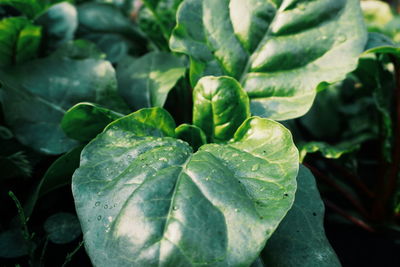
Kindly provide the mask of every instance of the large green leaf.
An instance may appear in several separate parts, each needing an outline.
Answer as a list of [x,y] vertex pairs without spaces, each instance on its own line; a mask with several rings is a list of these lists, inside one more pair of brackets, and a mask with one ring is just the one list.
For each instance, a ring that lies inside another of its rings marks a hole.
[[135,59],[128,57],[124,59],[118,64],[117,75],[119,91],[131,108],[135,110],[146,107],[163,106],[167,98],[169,92],[175,85],[180,78],[182,78],[186,71],[185,63],[183,59],[173,55],[174,54],[159,52],[151,52],[140,58]]
[[263,257],[268,266],[275,267],[297,267],[301,266],[314,267],[340,267],[341,265],[335,253],[331,247],[326,237],[323,224],[324,212],[324,206],[319,194],[314,178],[310,171],[301,165],[297,179],[298,188],[293,206],[268,242],[263,252]]
[[0,4],[8,5],[13,7],[28,17],[28,18],[33,19],[35,18],[43,12],[54,3],[60,2],[64,0],[0,0]]
[[33,25],[30,21],[25,18],[19,17],[13,17],[11,18],[7,18],[0,20],[0,67],[2,67],[22,62],[35,57],[40,43],[41,35],[41,27]]
[[94,102],[118,111],[125,111],[126,105],[117,94],[117,87],[114,69],[109,62],[96,59],[72,60],[67,58],[49,57],[18,66],[0,75],[0,80],[6,85],[0,92],[3,99],[3,108],[7,123],[13,131],[18,140],[22,143],[33,148],[38,151],[49,154],[59,154],[67,151],[76,146],[76,142],[66,136],[60,126],[61,119],[68,108],[79,102],[87,101]]
[[366,32],[358,0],[316,0],[312,1],[296,0],[277,1],[269,0],[185,0],[181,5],[177,15],[177,25],[170,40],[170,46],[173,51],[188,54],[191,58],[191,79],[193,86],[203,75],[228,75],[240,81],[252,100],[251,109],[254,114],[282,120],[301,116],[310,108],[318,87],[344,79],[346,74],[356,67],[358,56],[363,50],[366,39]]
[[193,100],[194,104],[193,113],[193,124],[197,126],[203,130],[209,138],[210,141],[215,142],[227,141],[232,138],[236,130],[250,115],[249,99],[246,93],[235,79],[226,76],[218,77],[206,76],[199,81],[193,91]]
[[236,133],[233,141],[224,145],[214,144],[204,145],[195,154],[187,143],[173,138],[174,122],[167,112],[160,108],[144,109],[113,122],[82,151],[80,168],[74,174],[72,188],[78,215],[83,230],[86,249],[94,266],[246,266],[253,262],[292,204],[296,188],[295,178],[298,170],[298,152],[294,145],[289,131],[278,123],[270,120],[253,117],[245,121]]

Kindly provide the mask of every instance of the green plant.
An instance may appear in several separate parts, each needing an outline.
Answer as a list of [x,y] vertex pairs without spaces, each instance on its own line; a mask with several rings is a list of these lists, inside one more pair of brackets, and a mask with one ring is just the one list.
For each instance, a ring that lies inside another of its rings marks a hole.
[[[0,140],[8,150],[0,153],[0,164],[9,170],[1,181],[18,194],[20,184],[36,184],[23,200],[23,208],[12,192],[21,220],[13,224],[12,215],[0,223],[0,258],[16,258],[27,255],[30,265],[45,265],[47,244],[69,244],[80,235],[79,220],[86,250],[94,266],[230,266],[273,266],[341,266],[326,237],[323,226],[324,208],[311,171],[330,185],[323,193],[336,189],[360,210],[365,208],[336,181],[336,170],[329,172],[326,158],[339,158],[346,168],[351,164],[362,164],[356,153],[369,141],[379,139],[383,160],[390,165],[387,179],[383,179],[381,198],[377,198],[371,213],[365,212],[374,224],[387,227],[386,221],[393,218],[392,200],[400,162],[398,134],[393,131],[393,111],[400,103],[391,103],[388,96],[399,73],[397,58],[400,48],[388,38],[379,34],[368,34],[358,0],[278,1],[245,0],[68,1],[27,1],[7,0],[0,3],[0,100],[2,110]],[[40,204],[41,200],[66,187],[72,185],[73,203],[49,217],[49,208]],[[327,204],[352,221],[357,220],[328,200]],[[66,266],[82,245],[80,241],[78,245],[61,263]],[[375,109],[373,119],[359,114],[359,109]],[[370,119],[375,127],[359,128],[357,122]],[[36,218],[32,231],[41,235],[31,235],[28,229],[31,217]],[[330,138],[343,128],[348,129],[337,139]],[[359,84],[370,87],[369,91],[358,92]],[[349,84],[352,90],[348,95],[341,88]],[[360,94],[361,104],[350,102]],[[330,123],[321,126],[321,117]],[[323,156],[309,155],[319,150]],[[357,186],[369,190],[361,181]],[[328,168],[328,178],[322,172]]]

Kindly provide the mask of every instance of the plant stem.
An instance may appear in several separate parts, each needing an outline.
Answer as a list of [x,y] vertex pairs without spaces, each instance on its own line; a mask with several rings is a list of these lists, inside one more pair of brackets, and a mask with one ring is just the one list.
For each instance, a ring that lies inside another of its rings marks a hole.
[[330,160],[326,160],[327,164],[333,167],[339,171],[341,175],[342,175],[349,179],[353,184],[359,188],[361,192],[362,192],[367,196],[371,198],[374,198],[375,194],[363,183],[361,179],[352,173],[342,166]]
[[332,187],[350,202],[362,215],[368,218],[370,216],[369,215],[361,203],[354,197],[337,183],[332,179],[324,174],[314,167],[309,165],[305,163],[303,163],[304,165],[310,169],[315,176],[317,178],[321,180],[327,184]]
[[324,200],[325,205],[333,210],[342,216],[356,225],[369,232],[375,232],[375,229],[373,228],[362,220],[351,215],[328,200]]
[[84,243],[84,241],[80,241],[82,242],[79,242],[78,246],[70,253],[68,253],[66,257],[64,262],[61,267],[64,267],[71,261],[73,256],[77,253]]
[[394,192],[399,173],[400,167],[400,65],[398,60],[394,55],[391,58],[393,62],[395,70],[395,77],[396,85],[394,94],[395,98],[395,102],[394,135],[394,148],[392,154],[392,161],[387,172],[381,178],[380,176],[381,181],[375,200],[372,211],[373,217],[377,220],[381,221],[385,219],[387,214],[390,199]]

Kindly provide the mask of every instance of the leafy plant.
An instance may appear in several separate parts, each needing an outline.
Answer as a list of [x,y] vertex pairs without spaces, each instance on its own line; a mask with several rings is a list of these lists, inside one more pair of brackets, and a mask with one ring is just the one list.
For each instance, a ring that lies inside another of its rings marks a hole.
[[[400,165],[400,147],[397,110],[400,104],[390,99],[398,94],[400,48],[391,38],[383,35],[396,15],[384,21],[368,9],[376,3],[363,3],[365,20],[358,0],[281,1],[277,0],[220,0],[33,1],[0,1],[0,141],[6,152],[0,152],[2,194],[10,192],[3,201],[16,204],[19,220],[14,219],[15,205],[0,211],[8,216],[0,220],[0,257],[17,259],[11,263],[38,265],[66,265],[77,257],[85,259],[82,243],[93,266],[341,266],[326,237],[323,225],[324,207],[311,171],[319,178],[322,196],[327,206],[352,222],[370,231],[397,229],[395,218],[400,206],[399,193],[395,191]],[[387,166],[376,189],[367,181],[358,178],[358,169],[368,173],[367,160],[375,166]],[[339,192],[360,214],[351,214],[329,198],[331,192]],[[358,152],[371,145],[378,148],[381,161]],[[64,255],[50,262],[47,250],[60,249]],[[352,177],[354,184],[349,190],[342,177]],[[360,199],[358,189],[368,200]]]

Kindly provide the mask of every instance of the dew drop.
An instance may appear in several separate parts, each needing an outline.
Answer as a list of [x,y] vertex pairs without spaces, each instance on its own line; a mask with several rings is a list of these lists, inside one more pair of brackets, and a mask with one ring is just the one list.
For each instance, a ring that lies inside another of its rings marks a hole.
[[324,36],[321,37],[322,40],[327,40],[328,38],[328,37],[324,35]]
[[101,204],[100,203],[98,200],[95,204],[96,208],[97,207]]
[[113,217],[111,216],[109,216],[108,219],[109,222],[112,222]]
[[99,222],[102,218],[102,216],[100,214],[98,217],[97,215],[97,219]]
[[238,153],[234,153],[233,155],[232,153],[232,157],[236,157],[240,155]]
[[108,207],[107,203],[105,206],[104,204],[104,209],[107,209]]
[[257,171],[259,168],[259,164],[254,164],[251,169],[251,171]]
[[236,212],[240,212],[239,211],[237,208],[233,210]]
[[262,192],[266,189],[263,187],[261,188],[260,189],[261,193]]
[[176,205],[175,207],[174,205],[173,210],[175,210],[175,211],[179,209]]
[[166,162],[169,161],[165,158],[163,157],[158,160],[160,161]]
[[208,181],[211,179],[208,177],[206,177],[205,180]]

